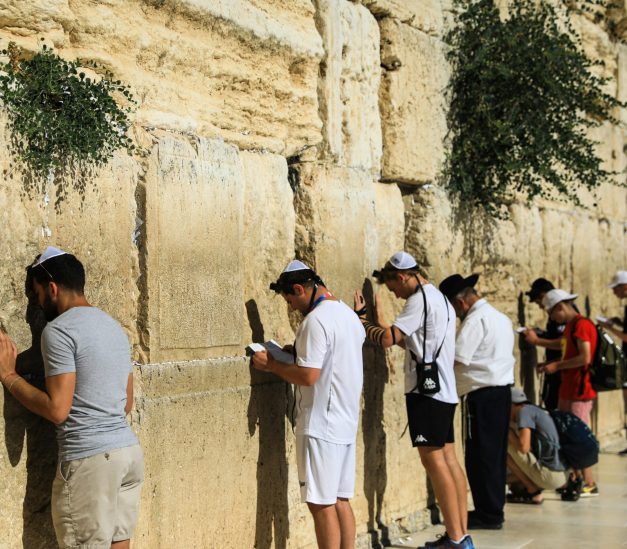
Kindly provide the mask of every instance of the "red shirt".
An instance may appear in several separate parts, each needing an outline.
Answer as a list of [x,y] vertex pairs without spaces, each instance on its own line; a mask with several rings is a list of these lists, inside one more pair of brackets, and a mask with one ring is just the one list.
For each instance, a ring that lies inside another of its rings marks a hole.
[[[590,356],[593,357],[596,349],[597,341],[597,331],[593,322],[581,315],[577,315],[574,319],[567,323],[565,327],[562,342],[562,347],[563,351],[562,360],[566,360],[579,354],[579,350],[574,344],[573,339],[590,343]],[[597,394],[592,387],[586,367],[582,367],[560,370],[561,376],[561,382],[559,394],[559,399],[570,400],[590,400],[596,398]],[[583,387],[582,392],[582,376],[584,376]]]

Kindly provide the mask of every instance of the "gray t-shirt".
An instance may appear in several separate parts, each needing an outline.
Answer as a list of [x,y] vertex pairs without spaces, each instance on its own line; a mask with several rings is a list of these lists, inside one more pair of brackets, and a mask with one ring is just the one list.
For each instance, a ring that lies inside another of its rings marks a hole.
[[543,465],[554,471],[564,471],[566,468],[559,458],[559,437],[557,429],[553,420],[547,411],[533,405],[527,404],[520,409],[518,420],[518,429],[530,428],[532,439],[531,447],[534,454],[538,461]]
[[75,393],[70,411],[66,420],[56,427],[60,461],[79,459],[102,453],[108,450],[132,446],[139,442],[127,422],[124,408],[127,400],[126,388],[132,368],[129,342],[120,325],[106,313],[94,307],[73,307],[49,323],[42,332],[41,343],[46,377],[67,373],[76,373]]

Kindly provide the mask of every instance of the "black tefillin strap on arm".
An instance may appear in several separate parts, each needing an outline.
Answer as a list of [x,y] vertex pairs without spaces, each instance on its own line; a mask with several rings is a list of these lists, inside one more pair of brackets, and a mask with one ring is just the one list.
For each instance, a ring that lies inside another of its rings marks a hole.
[[[382,347],[382,341],[385,335],[386,329],[379,326],[368,320],[366,316],[367,314],[367,308],[365,305],[360,310],[355,311],[362,323],[366,332],[367,338]],[[392,344],[396,344],[396,335],[393,324],[390,328],[392,336]]]

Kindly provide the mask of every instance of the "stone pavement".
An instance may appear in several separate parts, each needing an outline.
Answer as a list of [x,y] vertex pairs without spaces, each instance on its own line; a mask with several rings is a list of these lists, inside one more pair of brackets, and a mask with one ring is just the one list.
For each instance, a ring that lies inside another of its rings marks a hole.
[[[577,502],[562,502],[557,494],[545,493],[545,502],[541,505],[506,504],[506,521],[501,531],[476,530],[471,532],[476,549],[554,549],[627,548],[627,457],[618,456],[615,452],[602,453],[595,472],[601,495],[597,497],[581,499]],[[396,540],[391,547],[400,548],[414,548],[444,532],[442,526],[434,526],[415,534]]]

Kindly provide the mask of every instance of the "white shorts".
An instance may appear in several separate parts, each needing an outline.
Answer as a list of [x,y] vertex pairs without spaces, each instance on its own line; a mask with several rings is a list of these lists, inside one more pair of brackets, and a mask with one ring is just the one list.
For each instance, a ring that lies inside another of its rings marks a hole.
[[337,444],[304,435],[296,435],[296,452],[301,498],[302,502],[324,505],[330,505],[335,504],[338,498],[350,499],[354,496],[356,457],[356,444]]

